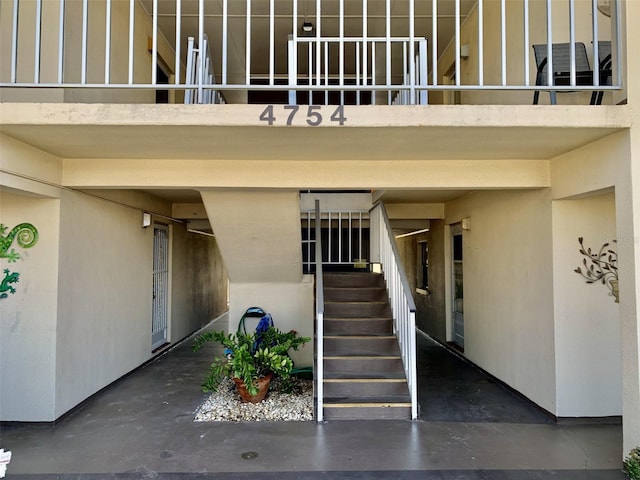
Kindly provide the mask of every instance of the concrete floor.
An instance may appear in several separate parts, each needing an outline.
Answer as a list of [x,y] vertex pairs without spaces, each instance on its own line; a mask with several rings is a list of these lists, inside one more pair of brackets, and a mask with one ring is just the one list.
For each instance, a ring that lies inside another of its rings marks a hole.
[[337,421],[320,424],[312,422],[193,423],[193,413],[205,397],[198,386],[211,357],[205,351],[191,352],[189,340],[98,394],[54,426],[3,426],[0,432],[0,448],[14,452],[7,474],[8,479],[177,479],[387,479],[406,480],[420,479],[465,480],[488,479],[513,480],[536,479],[626,479],[621,471],[622,433],[620,425],[591,424],[558,426],[535,409],[440,346],[418,334],[421,421]]

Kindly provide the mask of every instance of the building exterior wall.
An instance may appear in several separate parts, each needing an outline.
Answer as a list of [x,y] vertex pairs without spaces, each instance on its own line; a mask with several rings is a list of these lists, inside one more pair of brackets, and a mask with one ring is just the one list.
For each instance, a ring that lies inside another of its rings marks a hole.
[[19,273],[19,282],[14,284],[15,293],[6,292],[7,298],[0,298],[0,419],[14,421],[44,421],[53,419],[56,393],[55,389],[57,318],[59,226],[60,201],[52,198],[41,198],[0,191],[0,222],[9,228],[3,236],[15,226],[22,223],[31,223],[38,231],[38,242],[30,249],[23,249],[14,241],[10,247],[22,257],[11,263],[7,258],[0,258],[0,269]]
[[584,238],[585,245],[597,252],[601,245],[609,242],[611,249],[617,251],[616,236],[614,192],[574,199],[554,201],[553,205],[555,337],[558,417],[610,416],[622,414],[622,387],[620,317],[619,307],[606,286],[601,284],[588,284],[574,271],[579,265],[584,272],[583,257],[578,251],[578,237]]
[[[552,413],[556,413],[555,366],[553,328],[553,293],[552,258],[542,253],[551,251],[551,206],[549,189],[527,191],[476,192],[446,204],[446,223],[450,225],[466,218],[470,219],[471,229],[463,231],[465,356],[481,367],[513,387],[539,405]],[[448,230],[445,229],[445,242],[450,242]],[[445,262],[451,262],[450,253],[445,256]]]
[[31,223],[39,230],[37,244],[25,250],[14,241],[12,248],[22,257],[13,262],[1,257],[2,267],[20,274],[15,293],[0,299],[0,350],[2,357],[0,376],[0,421],[53,421],[99,390],[153,357],[151,342],[151,319],[153,228],[141,228],[142,211],[160,212],[153,219],[169,224],[171,257],[169,341],[175,343],[227,310],[227,279],[215,238],[188,232],[186,223],[169,219],[171,205],[157,198],[134,192],[81,192],[59,187],[62,162],[58,159],[4,136],[0,156],[3,172],[0,194],[0,221],[10,229],[21,223]]
[[60,254],[58,306],[56,381],[56,418],[89,396],[133,369],[151,357],[151,295],[153,230],[140,227],[140,215],[138,211],[70,192],[63,192],[61,202]]

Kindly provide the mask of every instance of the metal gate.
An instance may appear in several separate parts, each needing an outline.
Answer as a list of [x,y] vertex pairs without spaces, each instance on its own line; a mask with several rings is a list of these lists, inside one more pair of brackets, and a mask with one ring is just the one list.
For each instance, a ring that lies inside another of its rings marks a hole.
[[168,339],[167,333],[168,317],[168,227],[163,225],[154,225],[153,275],[152,323],[152,351],[166,343]]

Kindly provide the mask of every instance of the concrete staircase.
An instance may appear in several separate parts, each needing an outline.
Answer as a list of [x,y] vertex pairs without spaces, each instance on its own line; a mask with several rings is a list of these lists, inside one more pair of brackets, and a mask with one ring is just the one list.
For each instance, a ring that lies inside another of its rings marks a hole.
[[392,329],[392,315],[382,275],[373,273],[324,273],[324,280],[324,418],[328,420],[337,419],[411,419],[411,402],[399,348]]

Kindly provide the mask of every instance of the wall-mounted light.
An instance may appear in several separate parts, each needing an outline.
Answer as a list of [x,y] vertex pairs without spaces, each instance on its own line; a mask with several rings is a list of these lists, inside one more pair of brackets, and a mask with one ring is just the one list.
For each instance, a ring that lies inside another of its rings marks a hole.
[[460,57],[465,60],[469,58],[469,45],[467,44],[460,46]]
[[461,224],[463,230],[471,230],[471,221],[469,217],[462,219]]
[[151,214],[147,212],[143,212],[142,217],[142,228],[146,228],[150,226],[151,224]]
[[314,28],[314,27],[313,23],[307,20],[305,20],[302,25],[302,30],[304,34],[310,34],[313,32]]

